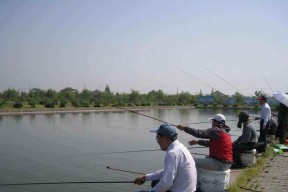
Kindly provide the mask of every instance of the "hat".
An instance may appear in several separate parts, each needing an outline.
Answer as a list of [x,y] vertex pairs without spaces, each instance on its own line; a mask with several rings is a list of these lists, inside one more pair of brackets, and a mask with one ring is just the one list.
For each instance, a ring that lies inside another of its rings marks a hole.
[[263,95],[261,95],[261,96],[256,99],[259,100],[267,101],[267,97]]
[[225,123],[226,119],[224,115],[220,114],[216,114],[213,118],[209,118],[210,120],[214,120],[220,122],[221,123]]
[[160,127],[155,129],[151,129],[150,132],[160,134],[168,137],[171,138],[177,135],[175,127],[169,124],[164,124],[160,125]]
[[239,113],[238,117],[241,117],[239,116],[246,118],[250,117],[249,116],[249,114],[245,111],[243,111]]

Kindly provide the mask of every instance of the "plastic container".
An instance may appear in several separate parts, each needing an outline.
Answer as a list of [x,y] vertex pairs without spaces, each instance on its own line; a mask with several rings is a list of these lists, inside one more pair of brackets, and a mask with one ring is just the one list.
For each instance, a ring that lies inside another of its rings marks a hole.
[[221,192],[225,191],[228,187],[230,179],[230,169],[229,169],[226,171],[215,171],[203,169],[199,168],[199,172],[198,179],[199,179],[201,192]]
[[244,166],[248,166],[248,167],[253,165],[257,162],[256,153],[256,149],[254,149],[250,151],[247,151],[240,153],[240,158],[242,162],[242,163]]
[[267,144],[268,143],[273,143],[274,139],[275,139],[275,135],[271,135],[267,134],[266,137]]

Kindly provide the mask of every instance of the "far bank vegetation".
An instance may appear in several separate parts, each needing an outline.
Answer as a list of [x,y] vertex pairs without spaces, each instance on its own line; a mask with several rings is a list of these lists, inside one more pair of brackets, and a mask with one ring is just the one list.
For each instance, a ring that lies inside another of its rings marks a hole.
[[[34,88],[26,92],[13,89],[8,89],[0,93],[0,109],[33,109],[56,108],[88,108],[111,107],[115,107],[156,106],[184,106],[207,107],[240,107],[245,106],[244,101],[244,96],[237,92],[230,97],[219,92],[211,90],[211,94],[207,95],[203,95],[201,91],[197,94],[191,94],[188,92],[183,92],[175,94],[166,94],[161,90],[153,90],[142,95],[139,91],[133,90],[129,93],[115,93],[111,92],[109,87],[107,84],[104,91],[97,90],[93,91],[86,89],[79,92],[78,90],[68,87],[58,92],[52,89],[45,90]],[[210,96],[213,100],[205,103],[200,99],[206,96]],[[232,104],[228,104],[224,102],[228,98],[234,98],[235,102]],[[254,103],[251,107],[258,108],[258,105]],[[261,93],[256,91],[254,98]]]

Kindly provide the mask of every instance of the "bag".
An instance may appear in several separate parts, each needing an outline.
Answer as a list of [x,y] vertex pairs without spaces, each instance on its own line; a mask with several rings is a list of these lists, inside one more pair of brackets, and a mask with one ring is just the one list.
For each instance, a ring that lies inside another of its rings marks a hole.
[[255,148],[258,154],[259,153],[265,152],[266,147],[266,143],[264,142],[258,142],[255,147]]

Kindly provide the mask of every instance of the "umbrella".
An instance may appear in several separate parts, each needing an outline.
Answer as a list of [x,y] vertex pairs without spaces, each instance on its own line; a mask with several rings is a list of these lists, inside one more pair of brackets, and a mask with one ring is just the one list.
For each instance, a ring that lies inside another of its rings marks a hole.
[[274,99],[276,99],[283,104],[288,107],[288,95],[284,93],[280,92],[278,93],[271,94],[276,98]]

